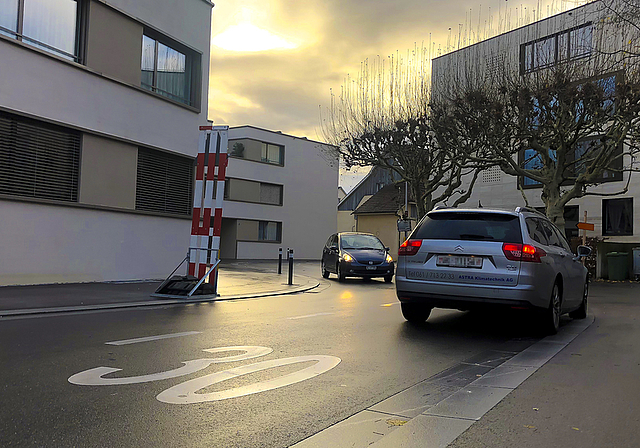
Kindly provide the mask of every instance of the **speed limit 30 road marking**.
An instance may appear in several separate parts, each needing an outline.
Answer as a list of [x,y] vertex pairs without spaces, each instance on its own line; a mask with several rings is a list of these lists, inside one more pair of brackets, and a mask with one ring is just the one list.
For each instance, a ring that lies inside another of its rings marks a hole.
[[[159,401],[172,404],[190,404],[224,400],[253,394],[275,389],[313,378],[336,367],[341,361],[339,357],[323,355],[306,355],[265,361],[246,365],[218,372],[183,382],[163,391],[156,397]],[[172,370],[139,376],[114,378],[104,378],[104,376],[123,370],[118,368],[100,366],[77,373],[68,378],[69,383],[84,386],[108,386],[143,383],[164,380],[192,374],[208,367],[212,364],[247,360],[266,355],[273,351],[271,347],[251,346],[228,346],[203,350],[209,353],[217,353],[233,351],[243,351],[239,355],[191,360],[183,362],[183,366]],[[210,393],[197,394],[198,391],[207,387],[237,377],[287,365],[314,362],[314,364],[297,371],[267,380],[243,386]]]

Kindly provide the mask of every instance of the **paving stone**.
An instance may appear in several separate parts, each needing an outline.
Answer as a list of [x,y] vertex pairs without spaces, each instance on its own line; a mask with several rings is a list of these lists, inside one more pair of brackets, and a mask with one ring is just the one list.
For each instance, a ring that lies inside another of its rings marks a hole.
[[470,427],[475,422],[472,420],[467,420],[424,415],[420,415],[412,420],[407,424],[372,445],[371,448],[444,448]]
[[460,387],[454,386],[449,386],[439,383],[427,382],[423,381],[369,408],[369,410],[399,415],[409,418],[415,417],[434,405],[451,395],[460,389]]
[[460,390],[441,402],[427,410],[423,415],[434,415],[444,417],[463,418],[476,420],[486,413],[511,392],[511,389],[473,386],[469,386]]
[[401,416],[397,416],[365,410],[354,415],[292,446],[292,448],[339,448],[366,447],[379,440],[405,424],[409,420]]

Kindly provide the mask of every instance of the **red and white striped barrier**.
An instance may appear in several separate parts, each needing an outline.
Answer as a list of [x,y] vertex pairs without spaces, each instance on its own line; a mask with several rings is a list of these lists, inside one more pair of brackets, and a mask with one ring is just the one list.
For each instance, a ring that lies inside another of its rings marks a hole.
[[[213,126],[200,126],[199,150],[197,161],[194,199],[189,259],[188,274],[202,278],[219,257],[224,191],[225,176],[227,164],[228,126]],[[217,269],[210,273],[217,277]]]

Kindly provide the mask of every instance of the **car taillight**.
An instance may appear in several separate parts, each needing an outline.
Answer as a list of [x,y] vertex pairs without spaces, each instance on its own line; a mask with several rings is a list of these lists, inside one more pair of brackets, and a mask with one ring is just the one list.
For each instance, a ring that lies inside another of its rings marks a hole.
[[510,243],[503,243],[502,249],[505,256],[508,260],[515,261],[530,262],[541,263],[541,257],[546,256],[546,252],[543,250],[534,246]]
[[405,240],[399,248],[398,253],[399,256],[412,256],[416,254],[419,250],[422,244],[422,240]]

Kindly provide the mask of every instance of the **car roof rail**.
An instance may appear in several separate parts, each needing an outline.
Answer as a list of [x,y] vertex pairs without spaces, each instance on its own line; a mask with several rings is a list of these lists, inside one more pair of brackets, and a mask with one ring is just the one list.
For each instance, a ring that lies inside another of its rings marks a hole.
[[519,206],[515,208],[515,211],[516,213],[527,212],[535,213],[540,215],[545,216],[544,213],[543,213],[536,209],[531,207],[523,206]]

